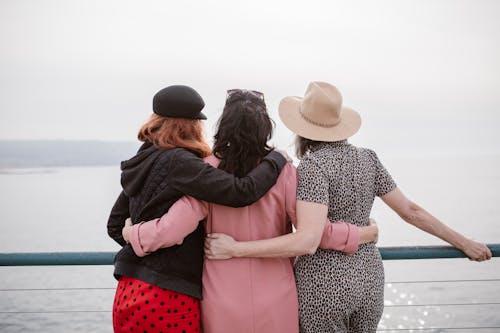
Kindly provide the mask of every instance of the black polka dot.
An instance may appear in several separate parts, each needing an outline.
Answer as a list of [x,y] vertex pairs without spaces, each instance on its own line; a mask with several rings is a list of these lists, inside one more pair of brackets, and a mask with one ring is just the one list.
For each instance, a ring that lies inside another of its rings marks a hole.
[[145,304],[149,304],[149,301],[147,300],[146,299]]
[[179,311],[176,309],[174,309],[173,312],[176,313]]
[[143,319],[147,319],[147,316],[145,315],[144,314]]
[[171,324],[167,324],[167,328],[171,328]]
[[150,311],[154,313],[156,310],[154,308]]
[[160,315],[159,320],[162,321],[163,319],[162,315],[161,317]]
[[182,300],[181,305],[185,305],[185,302],[183,301]]
[[160,304],[161,306],[165,306],[163,305],[166,303],[162,302]]
[[176,323],[174,323],[174,327],[178,327],[178,324]]

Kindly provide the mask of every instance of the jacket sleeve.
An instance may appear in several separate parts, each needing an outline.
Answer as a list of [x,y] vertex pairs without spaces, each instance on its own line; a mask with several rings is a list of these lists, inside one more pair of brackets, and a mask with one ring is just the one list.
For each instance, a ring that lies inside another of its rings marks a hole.
[[110,214],[107,225],[108,233],[109,236],[122,246],[124,246],[126,243],[122,235],[122,230],[125,224],[125,220],[130,217],[129,208],[129,199],[126,194],[122,191],[120,194],[113,207]]
[[322,238],[319,247],[323,249],[331,249],[351,254],[356,252],[358,248],[360,239],[359,232],[359,228],[352,224],[344,222],[333,222],[327,221],[325,225]]
[[149,221],[133,225],[130,234],[130,242],[135,253],[140,257],[142,257],[161,248],[169,247],[183,242],[183,239],[197,228],[199,221],[204,219],[208,213],[208,203],[188,196],[184,196],[173,205],[166,214],[159,218]]
[[171,171],[170,175],[173,187],[184,194],[189,195],[197,199],[222,205],[234,207],[240,207],[249,205],[260,199],[276,182],[282,169],[287,161],[280,153],[276,152],[269,153],[258,166],[244,177],[238,178],[227,172],[213,167],[185,149],[179,149],[171,163]]

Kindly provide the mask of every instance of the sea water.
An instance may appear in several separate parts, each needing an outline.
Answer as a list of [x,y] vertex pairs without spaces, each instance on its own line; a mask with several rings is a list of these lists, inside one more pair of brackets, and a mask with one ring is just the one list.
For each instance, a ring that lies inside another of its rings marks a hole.
[[[0,170],[0,252],[105,251],[117,251],[120,247],[106,235],[106,224],[109,212],[120,190],[118,167],[65,168]],[[380,330],[439,327],[426,332],[447,332],[441,327],[491,327],[500,326],[500,299],[500,281],[463,282],[459,280],[500,279],[500,260],[494,259],[485,263],[477,263],[462,259],[438,260],[384,261],[386,274],[385,311],[379,326]],[[116,283],[112,275],[112,266],[43,266],[39,267],[0,267],[0,332],[112,332],[111,311]],[[500,243],[500,231],[498,227],[500,212],[500,156],[476,156],[418,157],[380,157],[401,189],[411,199],[456,230],[472,238],[490,243]],[[378,223],[380,231],[379,246],[440,245],[445,243],[405,223],[377,198],[372,213]],[[416,280],[421,281],[439,280],[448,282],[430,283],[412,283]],[[479,332],[498,332],[493,328]],[[480,306],[469,303],[491,303]],[[476,328],[460,332],[476,332]],[[436,306],[418,306],[422,304],[432,304]]]

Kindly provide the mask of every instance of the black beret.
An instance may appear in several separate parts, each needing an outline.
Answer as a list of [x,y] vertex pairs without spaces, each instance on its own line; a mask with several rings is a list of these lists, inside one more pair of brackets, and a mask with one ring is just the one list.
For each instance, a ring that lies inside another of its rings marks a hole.
[[153,99],[153,112],[161,116],[176,118],[201,119],[208,119],[201,111],[204,108],[205,104],[201,96],[193,88],[182,85],[172,85],[161,90],[156,93]]

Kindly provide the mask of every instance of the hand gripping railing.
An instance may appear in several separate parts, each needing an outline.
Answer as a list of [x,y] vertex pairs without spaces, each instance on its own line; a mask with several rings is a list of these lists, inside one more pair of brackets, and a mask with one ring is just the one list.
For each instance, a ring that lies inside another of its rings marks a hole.
[[[39,252],[37,253],[0,253],[0,266],[38,266],[61,265],[112,265],[115,252]],[[379,248],[383,260],[433,259],[460,258],[466,258],[466,255],[461,251],[453,247],[447,246],[411,246],[409,247],[383,247]],[[487,244],[495,258],[500,256],[500,244]]]

